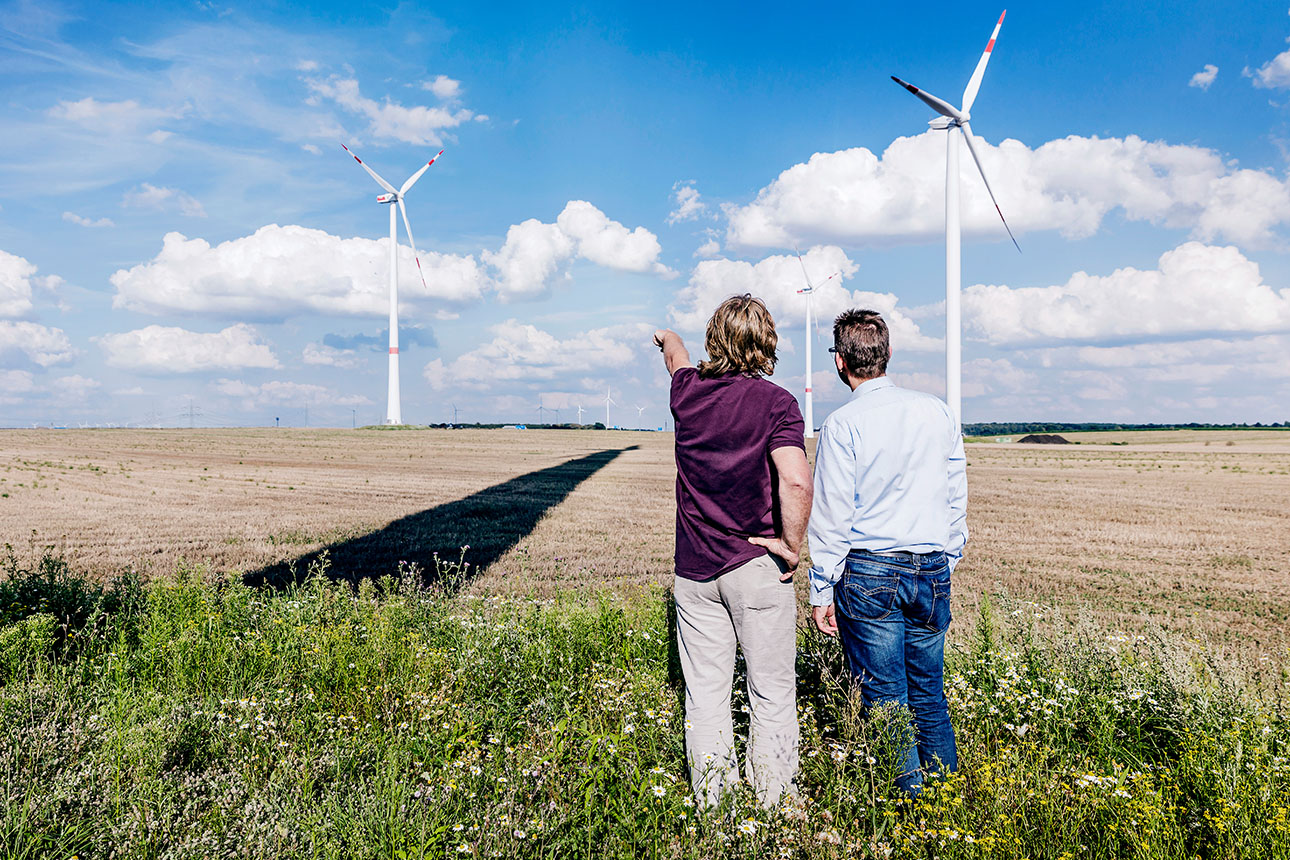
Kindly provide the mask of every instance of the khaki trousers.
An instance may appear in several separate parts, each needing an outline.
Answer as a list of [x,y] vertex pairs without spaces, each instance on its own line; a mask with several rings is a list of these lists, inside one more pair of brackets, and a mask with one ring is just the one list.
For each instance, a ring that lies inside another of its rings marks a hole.
[[743,649],[747,672],[747,690],[751,719],[745,766],[746,776],[764,807],[776,804],[785,793],[796,794],[793,782],[797,770],[799,732],[796,707],[795,651],[796,605],[793,583],[778,579],[786,567],[776,556],[764,555],[710,581],[697,582],[676,576],[674,584],[679,655],[686,685],[686,747],[693,788],[700,802],[712,806],[739,781],[739,768],[734,746],[731,704],[736,647]]

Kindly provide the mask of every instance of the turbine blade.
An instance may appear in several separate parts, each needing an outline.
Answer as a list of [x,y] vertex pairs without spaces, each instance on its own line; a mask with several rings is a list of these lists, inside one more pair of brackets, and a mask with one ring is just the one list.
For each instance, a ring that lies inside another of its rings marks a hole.
[[970,152],[991,198],[1010,238],[1020,253],[1021,250],[1004,217],[993,193],[978,155],[974,141],[974,137],[967,122],[962,125],[962,130]]
[[806,282],[808,291],[813,288],[808,274],[799,248],[795,244],[794,248]]
[[963,94],[962,105],[962,112],[969,112],[978,92],[984,74],[1006,13],[1005,9],[996,24],[985,50],[978,63]]
[[400,197],[397,202],[409,240],[410,245],[414,253],[419,275],[421,279],[424,289],[428,290],[424,277],[415,243],[403,199]]
[[385,180],[365,163],[342,143],[342,147],[362,166],[364,170],[382,186],[386,190],[391,193],[397,193],[393,186]]
[[915,86],[904,81],[895,76],[891,76],[891,79],[903,87],[937,112],[952,119],[961,119],[962,114],[951,105],[939,98],[919,89]]
[[398,193],[402,195],[408,191],[419,179],[432,164],[443,154],[443,150],[441,150],[433,157],[403,184]]

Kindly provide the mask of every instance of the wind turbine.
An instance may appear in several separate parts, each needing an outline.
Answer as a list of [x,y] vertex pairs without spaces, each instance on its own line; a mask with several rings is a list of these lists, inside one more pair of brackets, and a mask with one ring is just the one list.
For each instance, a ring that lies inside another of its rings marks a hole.
[[397,190],[345,146],[340,144],[386,192],[376,197],[377,203],[390,205],[390,269],[388,389],[386,425],[401,425],[400,389],[399,384],[398,311],[398,286],[397,269],[398,251],[395,203],[403,221],[423,285],[426,286],[405,207],[404,196],[443,152],[441,150],[403,183],[402,187]]
[[806,361],[805,394],[805,438],[814,438],[812,379],[812,297],[814,292],[826,283],[841,274],[839,270],[817,284],[812,283],[806,269],[800,250],[795,248],[802,269],[806,287],[796,292],[806,295],[806,324],[805,357]]
[[957,109],[945,101],[894,76],[891,78],[942,116],[928,122],[933,129],[947,130],[946,218],[946,359],[947,401],[961,427],[961,312],[960,209],[959,134],[960,130],[1004,226],[1019,252],[1020,248],[1007,225],[987,179],[976,148],[970,126],[970,110],[977,94],[1005,15],[1006,9],[997,22],[990,39],[963,93],[961,109]]
[[637,405],[635,407],[638,411],[638,429],[641,424],[641,419],[643,415],[643,411],[648,407]]
[[579,425],[582,425],[582,417],[584,410],[580,403],[577,407],[578,417],[578,421]]
[[611,388],[607,388],[607,392],[605,401],[606,413],[606,424],[605,422],[606,429],[610,429],[612,425],[610,421],[610,405],[617,405],[616,402],[611,399]]

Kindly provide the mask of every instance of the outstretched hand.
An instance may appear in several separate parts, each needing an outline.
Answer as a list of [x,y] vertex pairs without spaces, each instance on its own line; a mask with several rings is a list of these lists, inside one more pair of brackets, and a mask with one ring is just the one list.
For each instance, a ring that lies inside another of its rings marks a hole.
[[782,559],[786,564],[788,568],[780,577],[781,581],[787,581],[791,579],[797,568],[800,558],[800,554],[791,548],[781,538],[749,537],[749,543],[766,548],[772,554]]

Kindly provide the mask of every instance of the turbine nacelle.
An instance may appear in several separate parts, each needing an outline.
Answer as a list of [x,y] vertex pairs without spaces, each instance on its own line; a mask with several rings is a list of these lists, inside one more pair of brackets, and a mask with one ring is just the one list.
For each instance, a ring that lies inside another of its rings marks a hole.
[[385,193],[377,196],[376,201],[380,204],[389,204],[397,202],[398,198],[397,194]]

